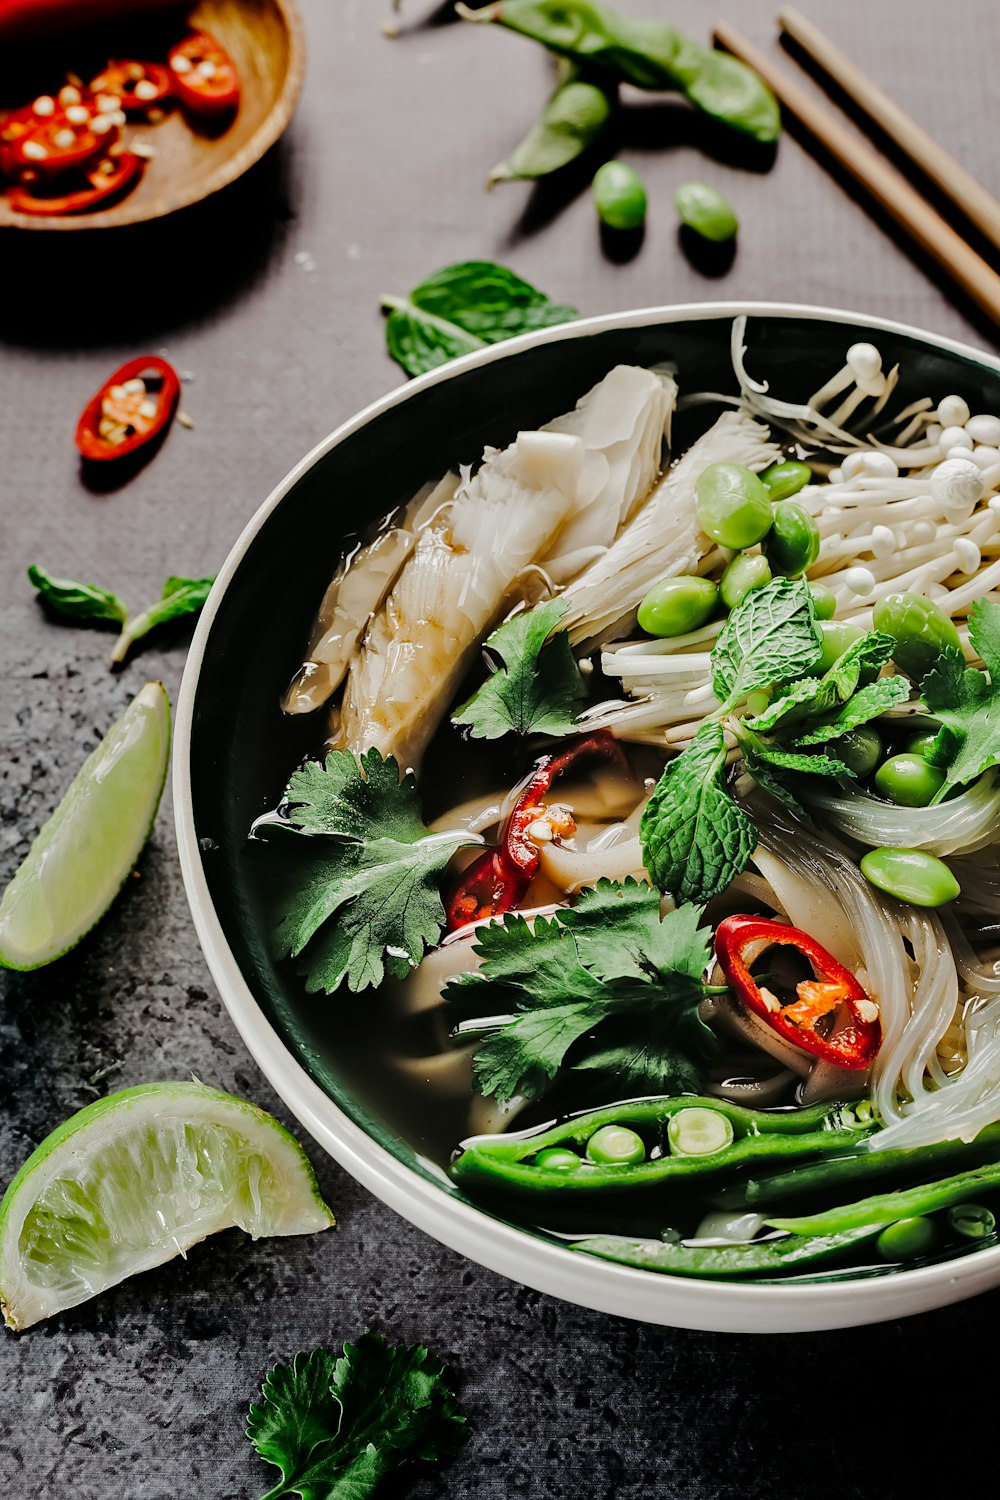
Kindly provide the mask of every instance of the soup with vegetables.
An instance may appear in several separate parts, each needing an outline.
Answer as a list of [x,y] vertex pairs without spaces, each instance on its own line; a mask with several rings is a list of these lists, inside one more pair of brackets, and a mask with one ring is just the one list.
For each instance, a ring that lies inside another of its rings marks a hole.
[[[477,467],[434,479],[339,564],[282,709],[315,721],[315,755],[291,771],[275,812],[255,824],[255,857],[268,872],[277,950],[301,975],[304,1002],[367,1075],[386,1119],[420,1118],[414,1132],[467,1195],[584,1253],[672,1275],[771,1279],[889,1269],[995,1244],[1000,1198],[1000,512],[1000,419],[941,391],[898,410],[896,378],[871,345],[857,343],[807,404],[787,403],[751,378],[739,319],[732,334],[739,398],[683,390],[683,371],[616,366],[570,411],[484,455]],[[702,411],[709,425],[681,452],[670,446],[678,404]]]

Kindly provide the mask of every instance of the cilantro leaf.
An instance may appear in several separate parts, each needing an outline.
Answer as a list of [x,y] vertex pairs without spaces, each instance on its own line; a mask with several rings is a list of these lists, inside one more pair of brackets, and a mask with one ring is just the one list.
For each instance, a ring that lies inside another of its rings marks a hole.
[[139,614],[130,617],[126,605],[120,597],[89,584],[54,578],[38,565],[32,565],[28,570],[29,579],[47,605],[62,614],[81,621],[115,621],[121,628],[111,658],[112,663],[122,663],[135,642],[159,624],[196,611],[202,607],[214,582],[213,578],[195,580],[175,577],[168,578],[158,601]]
[[727,713],[751,691],[801,677],[815,667],[821,655],[821,639],[810,589],[804,582],[778,578],[750,594],[730,615],[717,640],[711,655],[714,691]]
[[563,1067],[614,1072],[617,1086],[664,1091],[697,1091],[703,1080],[703,1065],[714,1049],[714,1038],[697,1013],[704,991],[702,976],[708,962],[708,933],[699,927],[700,909],[682,906],[660,920],[660,895],[645,883],[604,881],[581,895],[577,907],[531,923],[515,915],[482,929],[475,944],[481,971],[456,977],[445,989],[445,999],[466,1017],[457,1034],[488,1030],[472,1061],[476,1090],[502,1101],[514,1096],[537,1097]]
[[191,579],[172,576],[165,581],[160,599],[143,611],[127,620],[116,644],[111,660],[116,663],[123,661],[134,643],[159,625],[199,611],[205,603],[215,578]]
[[1000,606],[981,599],[971,608],[969,619],[970,642],[989,669],[989,675],[975,668],[967,668],[961,651],[953,647],[945,647],[935,667],[922,679],[921,692],[924,702],[942,726],[929,758],[945,772],[945,781],[933,801],[940,802],[953,787],[963,786],[1000,762]]
[[345,1343],[341,1359],[323,1349],[297,1354],[289,1365],[277,1365],[264,1379],[261,1401],[249,1408],[246,1433],[260,1457],[280,1470],[281,1479],[264,1500],[279,1500],[296,1495],[303,1500],[365,1500],[387,1474],[413,1460],[432,1460],[452,1455],[466,1436],[465,1418],[459,1414],[444,1365],[420,1345],[387,1345],[382,1338],[366,1333],[353,1345]]
[[498,739],[512,731],[521,736],[534,733],[556,736],[577,732],[576,716],[585,699],[585,686],[565,632],[555,630],[567,607],[558,597],[520,614],[500,626],[485,642],[483,650],[492,675],[453,716],[454,724],[467,726],[473,739]]
[[310,945],[305,957],[306,990],[332,993],[344,980],[353,992],[381,982],[385,972],[402,979],[439,937],[445,917],[438,886],[441,873],[459,848],[482,841],[465,831],[430,834],[420,818],[415,781],[410,774],[400,781],[397,763],[371,749],[361,759],[361,768],[349,751],[330,751],[325,763],[309,762],[291,777],[282,805],[282,825],[301,837],[303,868],[275,937],[280,956],[298,956]]
[[71,580],[54,578],[38,565],[28,567],[28,577],[44,603],[59,613],[73,619],[124,622],[127,612],[126,607],[118,596],[89,584]]
[[704,902],[721,892],[746,866],[758,840],[752,822],[727,793],[724,782],[726,749],[722,727],[712,720],[701,724],[689,748],[668,763],[641,816],[640,835],[644,865],[660,890],[670,892],[677,900]]

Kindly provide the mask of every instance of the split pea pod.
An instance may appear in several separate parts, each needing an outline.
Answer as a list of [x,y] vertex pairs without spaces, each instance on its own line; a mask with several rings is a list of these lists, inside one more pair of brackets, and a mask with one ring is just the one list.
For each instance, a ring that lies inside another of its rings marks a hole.
[[557,55],[590,68],[606,70],[611,77],[648,91],[679,91],[706,114],[762,143],[774,142],[782,129],[777,101],[761,78],[738,60],[696,42],[660,20],[624,15],[597,0],[497,0],[475,11],[460,3],[457,12],[468,21],[498,24],[529,37]]
[[579,158],[601,135],[613,113],[613,92],[578,75],[575,69],[567,69],[568,74],[555,90],[538,121],[504,160],[492,169],[487,179],[487,187],[491,188],[498,182],[514,180],[534,180],[547,176]]
[[573,1249],[622,1264],[664,1274],[729,1279],[743,1276],[766,1277],[794,1274],[798,1270],[841,1256],[878,1234],[878,1228],[865,1227],[819,1236],[790,1235],[784,1238],[726,1245],[703,1245],[606,1235],[593,1236],[572,1244]]

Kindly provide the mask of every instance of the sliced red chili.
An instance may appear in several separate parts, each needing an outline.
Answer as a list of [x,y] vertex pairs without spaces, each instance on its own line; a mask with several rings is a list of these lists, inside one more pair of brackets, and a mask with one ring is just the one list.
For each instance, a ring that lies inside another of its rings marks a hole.
[[6,150],[9,173],[23,173],[29,170],[41,177],[48,178],[69,170],[82,167],[106,151],[118,138],[119,128],[109,122],[99,130],[94,128],[95,120],[85,104],[71,107],[87,114],[85,119],[71,119],[67,110],[59,110],[30,130],[19,135]]
[[[180,382],[176,372],[168,362],[157,356],[140,356],[120,367],[90,400],[79,418],[75,439],[77,448],[86,459],[100,461],[124,457],[153,440],[173,418],[179,400]],[[160,390],[156,393],[123,391],[127,381],[138,381],[149,373],[160,377]],[[115,429],[125,429],[120,437],[101,431],[102,421]],[[154,406],[154,411],[144,410],[146,401]]]
[[95,95],[107,94],[116,96],[121,102],[121,107],[127,116],[143,118],[153,110],[162,109],[174,95],[173,76],[166,66],[156,63],[124,59],[110,60],[104,71],[93,80],[90,87]]
[[29,186],[23,184],[9,190],[8,199],[11,209],[18,213],[44,217],[55,217],[89,212],[126,193],[136,184],[145,168],[145,159],[133,153],[123,152],[115,157],[109,157],[87,167],[82,175],[88,186],[56,195],[33,192]]
[[[721,922],[715,934],[715,952],[728,984],[745,1006],[769,1025],[779,1036],[823,1061],[851,1070],[863,1070],[872,1064],[882,1040],[878,1006],[856,978],[808,933],[771,919],[749,915],[734,915]],[[795,948],[807,961],[816,976],[797,983],[795,999],[786,1004],[753,977],[751,967],[765,950],[775,945]]]
[[33,102],[7,114],[0,123],[0,175],[13,175],[16,170],[13,155],[16,144],[22,137],[27,136],[56,113],[55,100],[48,96],[41,96]]
[[220,115],[236,108],[240,98],[240,77],[234,61],[220,43],[206,32],[193,32],[170,51],[168,57],[174,88],[181,102],[193,112],[208,115]]
[[629,769],[627,759],[620,745],[608,731],[598,731],[581,739],[561,754],[543,756],[524,783],[506,822],[498,846],[486,851],[468,866],[459,885],[447,903],[447,927],[452,930],[477,920],[499,915],[514,909],[519,905],[538,869],[540,856],[537,843],[530,837],[529,829],[545,812],[544,799],[555,781],[582,759],[593,754],[601,755]]

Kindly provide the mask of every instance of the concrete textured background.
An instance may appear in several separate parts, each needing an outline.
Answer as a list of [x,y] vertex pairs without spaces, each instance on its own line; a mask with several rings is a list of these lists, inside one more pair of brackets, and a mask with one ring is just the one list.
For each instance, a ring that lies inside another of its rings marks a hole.
[[[790,137],[768,173],[746,171],[724,151],[705,161],[701,126],[675,101],[633,102],[621,153],[644,171],[652,197],[648,235],[632,261],[616,265],[603,253],[584,183],[553,195],[514,185],[485,196],[481,178],[525,127],[547,92],[546,60],[521,39],[454,26],[425,0],[406,0],[400,38],[381,36],[382,0],[304,0],[311,63],[304,101],[287,139],[244,183],[201,209],[147,231],[89,239],[8,233],[0,239],[0,578],[0,880],[7,879],[83,757],[142,681],[159,676],[176,692],[188,634],[178,627],[113,677],[106,668],[107,636],[44,619],[23,576],[28,562],[113,587],[135,603],[155,595],[167,574],[215,571],[243,523],[287,469],[328,430],[398,379],[383,351],[377,299],[460,257],[494,256],[586,313],[704,297],[793,299],[871,311],[996,348],[996,336]],[[455,1365],[473,1435],[449,1467],[409,1476],[394,1493],[421,1496],[730,1500],[927,1494],[927,1447],[948,1456],[950,1489],[960,1494],[991,1470],[992,1382],[975,1376],[1000,1327],[998,1295],[904,1323],[822,1336],[739,1338],[651,1329],[577,1310],[480,1271],[409,1226],[314,1152],[341,1227],[322,1237],[254,1244],[233,1232],[24,1335],[0,1340],[0,1494],[30,1500],[167,1500],[204,1495],[252,1500],[274,1479],[240,1434],[244,1412],[270,1363],[369,1328],[427,1344]],[[50,971],[0,980],[0,1184],[54,1124],[105,1090],[191,1072],[286,1115],[245,1053],[211,983],[187,914],[166,800],[136,881],[93,937]],[[1000,19],[994,0],[954,0],[945,13],[925,0],[805,0],[805,9],[994,191],[998,191],[995,67]],[[82,402],[121,359],[161,348],[190,376],[183,400],[196,429],[174,431],[153,463],[119,492],[97,495],[82,486],[70,438]],[[689,263],[678,244],[670,200],[675,185],[694,176],[716,181],[741,211],[743,230],[734,264],[719,278]],[[645,7],[704,37],[718,12],[700,0],[645,0]],[[772,0],[742,0],[730,13],[754,39],[775,51]]]

